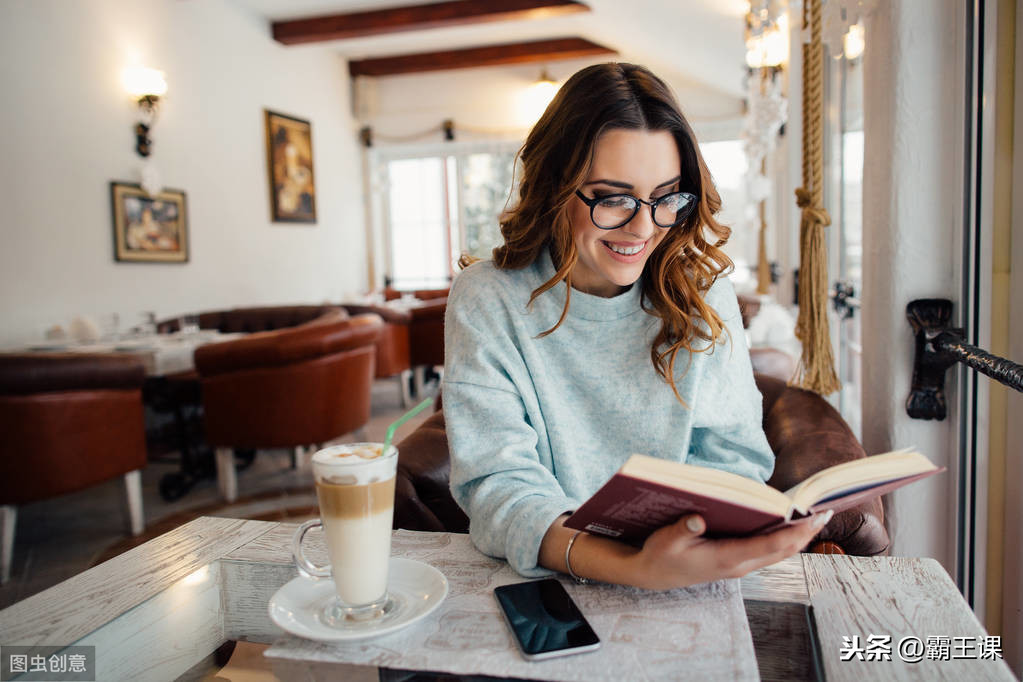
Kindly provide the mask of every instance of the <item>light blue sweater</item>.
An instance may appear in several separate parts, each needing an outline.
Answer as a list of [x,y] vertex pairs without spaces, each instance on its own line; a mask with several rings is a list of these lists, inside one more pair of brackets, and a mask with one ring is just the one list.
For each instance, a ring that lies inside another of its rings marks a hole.
[[755,385],[734,289],[726,278],[719,278],[704,297],[723,319],[730,335],[710,351],[677,356],[675,381],[687,406],[679,403],[667,383],[656,373],[650,358],[650,346],[661,321],[640,308],[641,288],[638,282],[622,295],[607,299],[572,290],[568,315],[562,325],[548,337],[536,338],[559,320],[567,287],[563,282],[539,297],[527,311],[529,295],[556,272],[546,252],[533,265],[516,271],[501,271],[488,261],[474,264],[456,276],[448,298],[445,326],[444,410],[451,457],[451,487],[454,498],[470,518],[471,539],[484,554],[505,558],[522,576],[533,577],[550,573],[537,565],[540,542],[555,519],[591,496],[634,453],[723,469],[763,481],[769,477],[775,461],[761,426],[762,398]]

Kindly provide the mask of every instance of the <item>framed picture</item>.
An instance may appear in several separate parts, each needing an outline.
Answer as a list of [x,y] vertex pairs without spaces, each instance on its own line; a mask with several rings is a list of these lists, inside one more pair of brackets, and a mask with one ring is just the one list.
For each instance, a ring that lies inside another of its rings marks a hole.
[[309,122],[265,109],[265,122],[267,142],[272,221],[279,222],[316,223],[315,192],[311,136],[311,126]]
[[188,239],[185,192],[179,190],[165,189],[155,196],[148,195],[137,183],[110,182],[114,233],[115,257],[116,261],[175,263],[188,262]]

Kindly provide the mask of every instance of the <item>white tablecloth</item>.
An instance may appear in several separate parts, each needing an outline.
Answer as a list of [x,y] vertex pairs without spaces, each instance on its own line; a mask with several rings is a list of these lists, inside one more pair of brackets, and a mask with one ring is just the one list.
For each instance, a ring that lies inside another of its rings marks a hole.
[[202,330],[198,332],[187,333],[157,334],[139,336],[113,341],[83,344],[71,342],[44,342],[27,346],[18,350],[23,352],[122,353],[130,353],[142,359],[148,376],[161,376],[190,370],[194,368],[194,349],[207,344],[221,342],[243,337],[244,333],[221,333],[214,330]]

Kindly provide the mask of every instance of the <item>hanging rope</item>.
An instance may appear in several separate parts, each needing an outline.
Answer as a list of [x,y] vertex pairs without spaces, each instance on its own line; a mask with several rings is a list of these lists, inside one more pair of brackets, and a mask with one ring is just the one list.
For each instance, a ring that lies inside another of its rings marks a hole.
[[810,42],[803,42],[803,90],[802,101],[803,123],[803,187],[796,190],[797,205],[801,210],[799,291],[798,298],[799,312],[795,332],[802,345],[802,354],[796,374],[790,383],[823,395],[835,392],[841,387],[834,369],[827,308],[828,296],[826,247],[823,228],[832,222],[823,204],[823,78],[821,27],[821,0],[803,0],[803,26],[810,29]]

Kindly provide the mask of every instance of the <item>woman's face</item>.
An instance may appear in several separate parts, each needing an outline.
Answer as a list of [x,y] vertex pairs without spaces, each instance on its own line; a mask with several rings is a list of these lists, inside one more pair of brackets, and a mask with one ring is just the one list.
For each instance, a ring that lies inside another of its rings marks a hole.
[[[607,230],[596,227],[591,220],[589,206],[577,197],[572,198],[569,214],[578,260],[571,272],[572,286],[586,293],[606,297],[616,296],[639,278],[650,255],[670,229],[659,227],[653,222],[649,206],[643,205],[629,222],[618,228]],[[629,194],[649,202],[679,189],[681,163],[675,140],[670,132],[626,129],[612,129],[601,135],[596,143],[592,168],[579,191],[588,198],[613,194]]]

